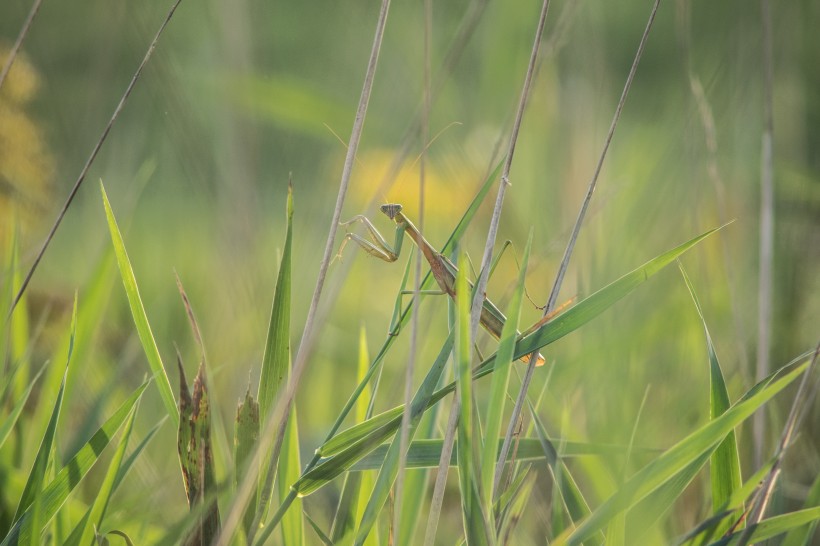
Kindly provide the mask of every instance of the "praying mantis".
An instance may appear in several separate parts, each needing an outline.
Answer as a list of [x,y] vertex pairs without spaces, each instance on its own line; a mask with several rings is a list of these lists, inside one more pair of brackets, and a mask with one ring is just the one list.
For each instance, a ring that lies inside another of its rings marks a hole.
[[[439,252],[424,238],[416,227],[402,212],[402,204],[385,204],[380,207],[381,212],[396,223],[395,243],[391,246],[379,232],[366,216],[359,215],[339,225],[345,227],[360,221],[370,234],[371,240],[350,232],[346,233],[338,253],[339,257],[348,242],[353,241],[369,254],[386,262],[395,262],[399,257],[405,233],[415,242],[429,264],[433,275],[442,292],[454,299],[456,295],[455,286],[458,269],[450,260]],[[506,318],[494,303],[484,297],[479,323],[495,338],[499,341]],[[530,332],[551,318],[549,314],[527,331]],[[538,353],[536,366],[544,365],[544,358]],[[530,356],[526,355],[520,359],[527,364],[530,360]],[[467,281],[471,290],[473,285]],[[517,332],[517,337],[522,335]]]

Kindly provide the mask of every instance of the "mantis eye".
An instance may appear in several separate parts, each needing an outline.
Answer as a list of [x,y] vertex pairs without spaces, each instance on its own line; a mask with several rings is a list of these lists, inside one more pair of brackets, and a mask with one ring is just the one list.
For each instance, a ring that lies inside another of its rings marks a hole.
[[385,204],[380,207],[381,212],[388,216],[390,219],[394,219],[394,218],[402,209],[402,205],[398,204]]

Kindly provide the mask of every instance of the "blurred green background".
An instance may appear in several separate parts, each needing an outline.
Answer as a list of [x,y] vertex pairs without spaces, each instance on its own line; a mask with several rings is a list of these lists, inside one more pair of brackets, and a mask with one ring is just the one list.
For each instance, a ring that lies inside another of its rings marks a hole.
[[[178,272],[198,317],[212,370],[213,398],[226,424],[248,386],[256,387],[284,229],[286,187],[292,176],[295,205],[292,347],[298,346],[325,241],[378,12],[377,2],[280,3],[183,1],[36,274],[29,295],[29,320],[46,324],[30,360],[39,368],[68,327],[73,292],[79,290],[80,312],[94,275],[105,274],[109,287],[64,418],[64,451],[83,440],[111,407],[148,372],[113,261],[99,273],[111,251],[97,180],[103,180],[122,229],[147,312],[167,366],[178,344],[192,376],[197,352],[173,278]],[[674,1],[662,4],[610,151],[560,299],[582,298],[652,257],[714,226],[735,221],[682,259],[700,297],[734,399],[753,383],[756,351],[761,139],[764,105],[760,11],[758,3]],[[13,217],[23,219],[22,260],[27,267],[170,5],[102,1],[44,2],[0,97],[0,216],[5,235]],[[570,0],[552,4],[538,73],[518,144],[499,235],[522,249],[531,226],[536,230],[527,288],[537,303],[545,302],[652,4]],[[555,363],[544,403],[551,432],[574,439],[627,444],[634,430],[636,444],[666,448],[708,418],[708,363],[701,325],[679,273],[671,267],[592,323],[551,347],[546,358]],[[506,142],[532,42],[540,4],[460,1],[435,3],[432,60],[435,86],[441,86],[431,113],[426,185],[425,234],[434,245],[442,245]],[[816,344],[820,330],[820,137],[820,3],[803,0],[773,4],[775,157],[775,256],[771,363],[778,367]],[[330,268],[318,331],[297,402],[304,453],[315,450],[355,384],[358,331],[365,327],[372,353],[380,347],[404,267],[369,259],[351,246]],[[423,89],[423,13],[421,3],[396,2],[391,9],[364,134],[342,219],[364,212],[388,235],[393,228],[378,217],[377,203],[402,202],[410,219],[418,217],[417,138],[397,177],[386,176],[416,115]],[[172,431],[167,423],[130,479],[113,514],[135,533],[172,524],[186,511]],[[820,467],[817,403],[787,464],[781,503],[798,504]],[[436,297],[423,303],[420,371],[433,361],[446,327],[446,300]],[[388,358],[378,409],[390,408],[401,395],[407,345],[406,336]],[[667,537],[683,531],[704,517],[703,481],[698,481],[666,527]],[[10,48],[31,5],[28,0],[4,0],[0,6],[0,47]],[[491,281],[487,294],[504,306],[517,273],[514,260],[506,257]],[[490,198],[463,243],[478,266],[491,210]],[[453,71],[439,71],[469,13],[479,15]],[[151,390],[142,405],[136,434],[144,434],[163,413],[159,396]],[[786,395],[768,408],[770,453],[790,403]],[[330,488],[308,499],[307,509],[321,522],[332,516]],[[618,482],[620,468],[588,469],[593,500],[601,483]],[[535,495],[533,535],[547,523],[547,500]],[[739,430],[745,477],[751,469],[751,429]],[[541,312],[527,304],[521,324],[533,323]],[[539,393],[549,373],[539,370],[531,392]],[[440,529],[460,529],[456,509]],[[140,509],[140,522],[125,513],[128,507]],[[94,476],[83,485],[93,496]]]

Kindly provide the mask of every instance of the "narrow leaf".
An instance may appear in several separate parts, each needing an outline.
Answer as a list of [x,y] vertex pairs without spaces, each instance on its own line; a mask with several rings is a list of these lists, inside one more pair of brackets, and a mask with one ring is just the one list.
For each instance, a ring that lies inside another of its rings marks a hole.
[[125,247],[124,242],[106,194],[102,181],[100,185],[107,221],[123,284],[137,331],[141,343],[167,412],[172,419],[176,427],[179,422],[179,417],[171,386],[142,303],[137,284]]
[[[710,474],[712,494],[712,505],[715,511],[729,499],[734,491],[741,486],[741,472],[738,448],[734,431],[731,431],[716,449],[710,461]],[[692,284],[682,265],[679,262],[679,268],[696,308],[703,327],[707,346],[710,369],[710,418],[714,419],[724,413],[730,406],[729,397],[722,370],[704,316],[703,311]],[[715,531],[718,536],[723,534],[728,530],[730,523],[718,527]],[[742,504],[738,511],[738,517],[743,511]]]

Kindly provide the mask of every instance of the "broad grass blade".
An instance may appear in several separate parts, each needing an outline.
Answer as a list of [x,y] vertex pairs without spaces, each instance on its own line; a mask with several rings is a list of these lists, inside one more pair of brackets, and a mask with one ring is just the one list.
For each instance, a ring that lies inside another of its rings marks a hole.
[[[733,492],[741,486],[741,472],[738,448],[734,431],[731,431],[716,449],[710,461],[710,470],[712,501],[712,505],[716,511],[730,498]],[[707,346],[710,370],[710,415],[712,419],[724,413],[730,406],[729,397],[722,370],[704,316],[703,311],[692,284],[682,265],[679,263],[680,270],[696,308],[704,330]],[[727,521],[715,530],[717,536],[723,535],[731,523]],[[738,517],[743,513],[743,505],[738,508]]]
[[94,530],[102,528],[102,522],[119,474],[137,411],[139,405],[135,405],[126,423],[118,445],[99,490],[94,499],[93,503],[80,523],[71,534],[66,542],[66,546],[75,546],[89,544],[94,537]]
[[[128,416],[130,412],[149,384],[150,379],[136,389],[129,397],[64,467],[42,492],[42,514],[41,521],[45,524],[54,516],[67,499],[70,494],[90,469]],[[28,541],[32,535],[32,514],[26,511],[15,524],[0,545],[4,546]]]
[[556,544],[578,545],[609,523],[617,514],[629,509],[647,495],[675,477],[679,472],[701,456],[707,451],[711,452],[726,435],[755,411],[799,376],[807,366],[807,361],[797,366],[787,366],[757,384],[739,401],[723,414],[692,433],[634,475],[614,494],[598,508],[570,535],[560,537]]
[[141,343],[167,412],[176,427],[180,423],[175,399],[158,349],[143,306],[134,274],[125,248],[124,243],[102,182],[101,180],[100,187],[108,225],[123,284],[137,331]]

